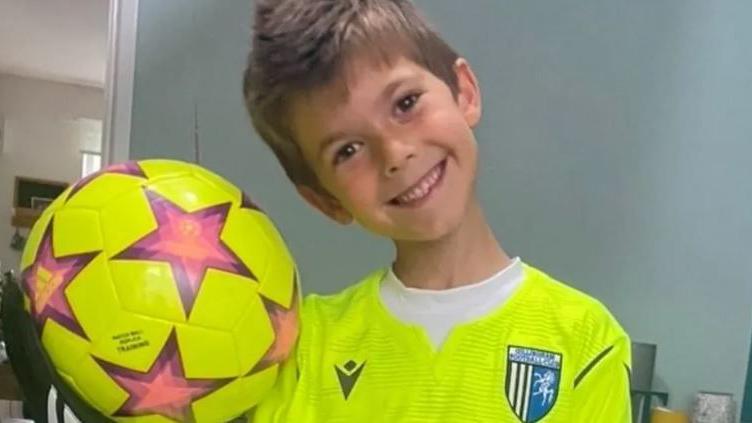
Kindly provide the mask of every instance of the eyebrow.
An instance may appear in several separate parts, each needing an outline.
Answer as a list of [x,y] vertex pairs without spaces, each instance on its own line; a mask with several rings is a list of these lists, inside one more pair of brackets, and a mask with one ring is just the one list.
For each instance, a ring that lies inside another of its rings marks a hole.
[[[420,76],[414,75],[400,77],[388,83],[379,96],[380,101],[387,101],[392,97],[397,88],[406,83],[415,82],[420,81]],[[346,135],[344,132],[338,131],[326,136],[319,145],[319,150],[318,154],[319,158],[330,145]]]

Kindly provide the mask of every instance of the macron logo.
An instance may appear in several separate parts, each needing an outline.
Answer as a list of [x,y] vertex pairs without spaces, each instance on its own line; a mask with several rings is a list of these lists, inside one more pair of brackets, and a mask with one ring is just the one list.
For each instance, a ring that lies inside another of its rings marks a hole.
[[350,360],[342,366],[334,365],[340,385],[345,400],[348,399],[351,392],[360,376],[365,365],[365,361],[358,365],[354,360]]

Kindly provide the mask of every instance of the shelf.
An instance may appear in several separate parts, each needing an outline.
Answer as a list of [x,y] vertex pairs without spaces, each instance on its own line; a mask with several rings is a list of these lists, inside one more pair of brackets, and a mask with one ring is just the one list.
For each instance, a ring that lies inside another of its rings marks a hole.
[[18,228],[31,228],[39,217],[43,211],[20,207],[13,208],[13,215],[11,219],[11,225]]

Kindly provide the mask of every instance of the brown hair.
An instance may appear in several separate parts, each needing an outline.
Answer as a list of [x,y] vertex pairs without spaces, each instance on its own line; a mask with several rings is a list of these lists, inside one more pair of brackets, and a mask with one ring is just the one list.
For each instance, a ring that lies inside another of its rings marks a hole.
[[262,139],[273,151],[293,183],[319,189],[318,180],[303,159],[301,152],[290,131],[288,114],[290,102],[297,95],[327,85],[342,75],[347,62],[361,51],[387,63],[398,57],[405,57],[422,66],[448,85],[453,94],[457,94],[457,78],[453,68],[458,55],[429,25],[409,0],[257,0],[252,50],[245,70],[243,87],[246,104],[253,124]]

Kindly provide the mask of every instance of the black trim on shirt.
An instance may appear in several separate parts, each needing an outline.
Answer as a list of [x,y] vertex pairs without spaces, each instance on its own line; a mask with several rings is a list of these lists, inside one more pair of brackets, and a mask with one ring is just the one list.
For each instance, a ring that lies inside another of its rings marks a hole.
[[629,384],[630,388],[632,386],[631,383],[632,375],[630,367],[625,363],[624,362],[624,367],[627,373],[627,377]]
[[613,350],[614,346],[615,345],[611,345],[604,350],[597,356],[579,373],[575,379],[574,384],[574,389],[578,386],[582,380],[594,367],[597,364],[607,355]]

